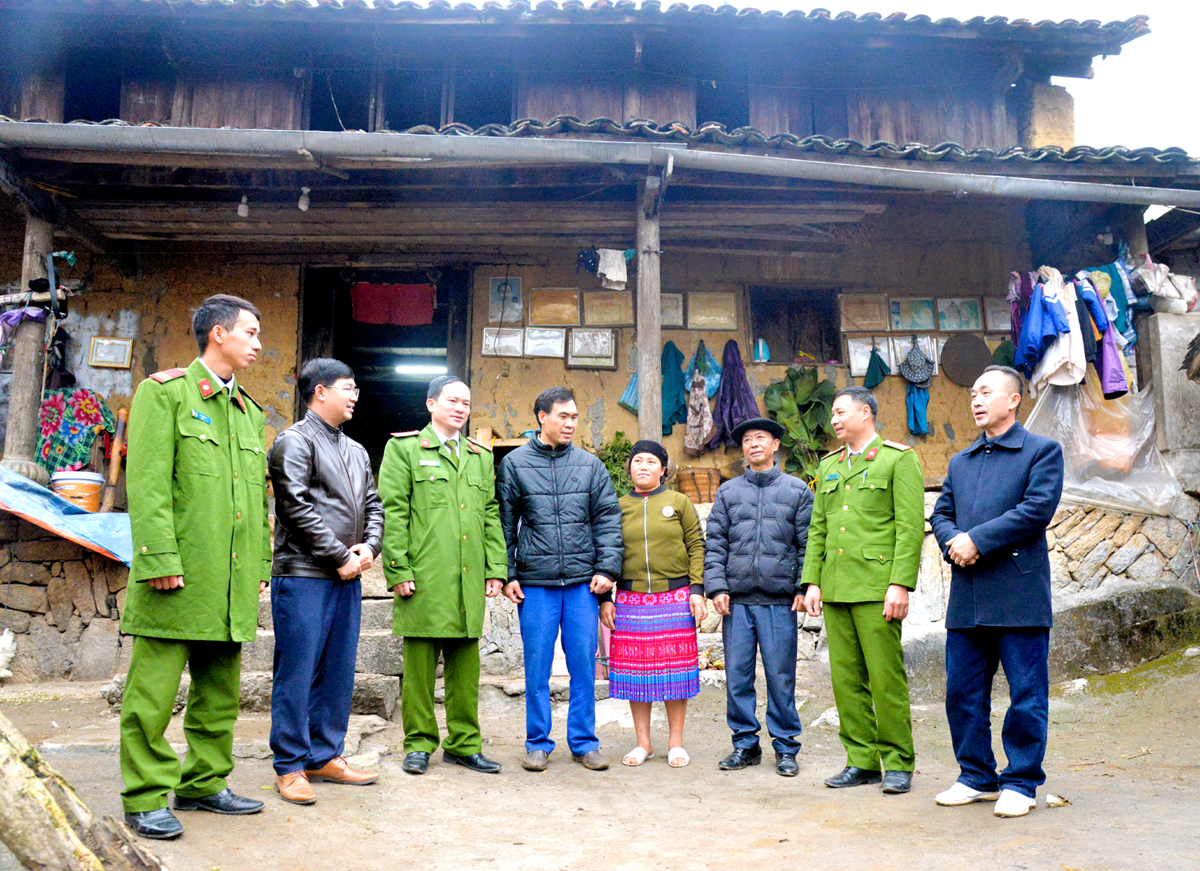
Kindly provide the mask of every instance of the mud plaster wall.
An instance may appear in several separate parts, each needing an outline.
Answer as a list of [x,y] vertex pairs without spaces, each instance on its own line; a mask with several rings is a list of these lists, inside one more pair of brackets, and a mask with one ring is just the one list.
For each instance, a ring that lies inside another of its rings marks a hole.
[[[663,292],[722,291],[737,293],[741,315],[738,330],[727,332],[664,329],[662,341],[673,340],[689,361],[701,337],[718,360],[728,338],[738,341],[749,381],[761,405],[764,388],[784,375],[786,365],[750,363],[751,337],[742,296],[747,285],[767,285],[797,289],[836,289],[849,293],[886,293],[892,296],[1005,297],[1009,271],[1032,268],[1022,206],[1016,203],[899,196],[880,214],[852,232],[844,253],[837,257],[752,258],[673,256],[668,245],[661,256]],[[576,392],[581,419],[576,442],[596,448],[620,430],[633,439],[637,431],[636,417],[617,404],[636,367],[636,330],[619,328],[617,371],[567,369],[561,360],[484,357],[479,351],[487,321],[489,278],[504,275],[504,268],[478,268],[475,274],[469,361],[474,400],[471,428],[490,426],[499,437],[517,437],[536,426],[531,410],[534,397],[544,388],[562,383]],[[906,427],[905,382],[894,374],[875,390],[880,403],[879,424],[884,437],[915,446],[930,484],[941,483],[950,457],[973,442],[978,433],[969,412],[968,391],[938,374],[930,387],[929,436],[911,437]],[[582,291],[601,289],[597,277],[575,270],[576,251],[565,250],[533,267],[514,262],[509,273],[522,278],[524,292],[540,287],[577,287]],[[663,443],[680,464],[735,469],[741,451],[721,449],[691,460],[683,456],[684,426],[678,424]],[[846,367],[825,367],[825,372],[839,387],[851,383]],[[631,270],[629,289],[637,287]]]

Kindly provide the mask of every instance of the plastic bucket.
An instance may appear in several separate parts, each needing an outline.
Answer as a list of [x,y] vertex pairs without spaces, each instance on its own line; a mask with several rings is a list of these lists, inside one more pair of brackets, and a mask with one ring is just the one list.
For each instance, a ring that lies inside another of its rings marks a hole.
[[50,477],[51,488],[55,493],[87,511],[97,512],[100,508],[104,477],[97,473],[74,471],[76,472],[57,472]]

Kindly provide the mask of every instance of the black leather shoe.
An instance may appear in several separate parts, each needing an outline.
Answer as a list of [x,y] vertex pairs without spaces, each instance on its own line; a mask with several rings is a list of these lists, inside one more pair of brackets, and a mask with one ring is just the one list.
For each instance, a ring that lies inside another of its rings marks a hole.
[[750,749],[735,747],[732,752],[718,763],[719,770],[739,770],[752,766],[760,764],[762,759],[761,746]]
[[209,796],[197,798],[187,798],[176,795],[174,801],[174,809],[178,811],[186,811],[201,810],[220,814],[233,815],[244,815],[258,813],[264,808],[264,802],[239,796],[227,788],[217,793]]
[[427,773],[430,753],[422,751],[415,751],[407,753],[401,766],[402,770],[409,774],[420,775]]
[[886,794],[903,794],[909,792],[911,788],[912,778],[912,772],[900,771],[888,771],[883,774],[882,783],[882,792]]
[[502,769],[502,764],[486,758],[481,752],[465,756],[460,756],[443,751],[443,760],[448,763],[459,765],[480,773],[493,774],[500,773]]
[[151,811],[124,814],[125,823],[137,836],[148,839],[160,839],[164,840],[178,838],[183,832],[183,826],[169,809],[164,808]]
[[780,776],[789,777],[793,777],[797,775],[799,771],[799,767],[796,761],[796,755],[788,753],[776,753],[776,771]]
[[842,772],[829,778],[824,781],[826,786],[832,788],[845,788],[881,782],[881,773],[877,770],[866,770],[847,765]]

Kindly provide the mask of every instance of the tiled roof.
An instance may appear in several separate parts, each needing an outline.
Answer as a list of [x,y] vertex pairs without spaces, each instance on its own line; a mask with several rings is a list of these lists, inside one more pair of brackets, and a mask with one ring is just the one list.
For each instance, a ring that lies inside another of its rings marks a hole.
[[[404,133],[424,135],[499,137],[600,137],[626,139],[646,139],[656,142],[704,145],[783,152],[782,156],[808,154],[836,157],[871,158],[920,162],[1004,164],[1015,168],[1030,164],[1183,165],[1200,165],[1200,158],[1192,158],[1181,148],[1142,148],[1078,146],[1068,149],[1052,146],[1033,149],[1013,145],[999,151],[987,147],[970,149],[951,141],[934,145],[916,143],[901,144],[882,141],[867,143],[818,135],[800,137],[790,134],[768,135],[754,128],[742,127],[730,130],[720,123],[705,123],[694,129],[680,123],[659,124],[653,121],[637,119],[623,124],[604,118],[584,122],[572,116],[563,115],[546,122],[522,118],[509,125],[491,124],[474,129],[462,124],[451,124],[444,127],[420,126],[401,131],[387,131],[376,134]],[[99,123],[119,126],[127,123],[116,119]],[[0,115],[0,123],[16,120]],[[71,122],[88,125],[94,122]]]
[[1027,35],[1040,41],[1086,36],[1103,43],[1121,45],[1149,32],[1148,16],[1137,16],[1121,21],[1102,22],[1098,20],[1033,21],[996,16],[978,16],[963,20],[897,12],[891,14],[840,12],[819,8],[808,10],[761,10],[748,6],[697,4],[651,0],[506,0],[485,0],[475,3],[434,0],[422,4],[411,0],[84,0],[92,6],[147,6],[266,9],[279,9],[298,12],[331,10],[387,13],[413,19],[489,18],[530,20],[593,17],[669,20],[676,19],[708,19],[732,22],[778,22],[819,28],[859,26],[907,33],[952,34],[963,31],[1004,38]]

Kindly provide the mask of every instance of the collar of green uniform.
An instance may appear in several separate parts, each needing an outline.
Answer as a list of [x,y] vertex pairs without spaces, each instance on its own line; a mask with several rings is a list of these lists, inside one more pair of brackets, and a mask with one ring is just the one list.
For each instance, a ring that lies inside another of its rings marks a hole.
[[[852,455],[855,457],[864,457],[873,449],[877,450],[883,446],[883,440],[880,434],[876,433],[873,439],[865,445],[861,453]],[[847,456],[851,456],[849,445],[845,445]]]
[[198,356],[188,367],[188,374],[197,383],[207,380],[214,389],[208,396],[202,396],[203,399],[207,400],[222,394],[228,397],[235,395],[238,389],[236,382],[236,373],[232,377],[233,394],[230,394],[220,382],[213,386],[212,381],[216,377]]
[[[439,450],[443,444],[438,434],[430,422],[419,432],[419,439],[423,442],[428,442],[428,449]],[[460,451],[465,447],[465,435],[460,431],[456,438],[458,439]]]

